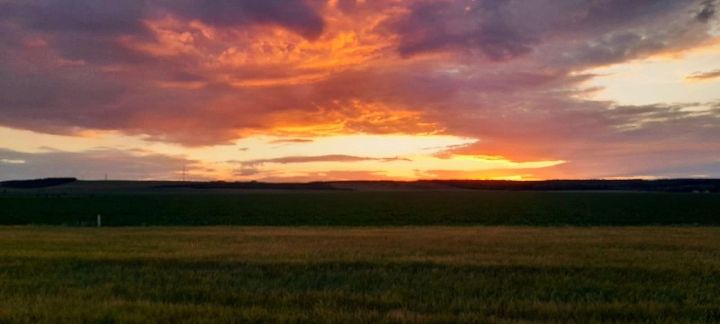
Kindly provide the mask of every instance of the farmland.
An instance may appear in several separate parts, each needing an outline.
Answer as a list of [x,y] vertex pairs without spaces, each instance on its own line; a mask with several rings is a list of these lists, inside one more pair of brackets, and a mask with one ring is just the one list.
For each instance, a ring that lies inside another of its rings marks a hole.
[[199,225],[306,226],[388,226],[443,225],[463,226],[476,225],[580,226],[653,225],[720,225],[720,194],[667,193],[659,192],[594,192],[498,191],[337,191],[199,191],[104,191],[82,192],[11,192],[0,195],[0,225],[45,225],[90,226],[95,224],[96,215],[101,214],[105,226],[195,226]]
[[0,229],[0,321],[53,322],[108,321],[334,321],[682,321],[712,322],[720,319],[720,232],[717,228],[620,227],[586,228],[489,227],[397,227],[393,228],[259,227],[102,228],[4,227]]
[[[720,195],[714,193],[438,190],[212,190],[112,188],[106,189],[59,187],[51,189],[5,191],[0,198],[0,322],[228,322],[232,321],[337,322],[453,322],[460,321],[491,322],[543,321],[558,322],[628,321],[637,322],[714,322],[720,320]],[[103,214],[103,228],[95,228],[96,214]]]

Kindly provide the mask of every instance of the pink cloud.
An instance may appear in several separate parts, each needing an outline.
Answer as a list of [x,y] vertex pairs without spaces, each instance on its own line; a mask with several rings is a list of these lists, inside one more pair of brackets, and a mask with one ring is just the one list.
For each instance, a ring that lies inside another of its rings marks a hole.
[[[570,161],[543,176],[564,177],[607,176],[683,169],[720,172],[712,167],[720,148],[708,143],[720,137],[720,116],[717,103],[701,103],[710,108],[702,114],[686,109],[697,103],[664,103],[637,107],[582,99],[580,84],[594,76],[578,72],[594,67],[695,47],[715,37],[710,32],[716,17],[713,1],[491,1],[337,1],[336,7],[325,1],[255,1],[215,2],[201,0],[165,1],[72,1],[46,0],[30,2],[12,0],[0,5],[0,125],[43,132],[71,134],[84,129],[114,130],[128,134],[144,134],[155,140],[192,146],[228,143],[249,134],[278,133],[294,138],[329,135],[333,133],[410,134],[442,133],[477,138],[477,144],[456,149],[458,153],[500,155],[516,161],[546,159]],[[692,78],[714,77],[713,71]]]

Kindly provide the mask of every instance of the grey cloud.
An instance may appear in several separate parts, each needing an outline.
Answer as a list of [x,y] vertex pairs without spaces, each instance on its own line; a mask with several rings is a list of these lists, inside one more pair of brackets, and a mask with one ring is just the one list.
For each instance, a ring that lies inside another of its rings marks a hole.
[[329,170],[322,172],[312,172],[299,176],[291,176],[281,175],[271,171],[258,174],[258,180],[265,182],[307,182],[316,181],[320,179],[336,181],[359,180],[397,180],[380,171],[364,170],[355,171],[339,170]]
[[0,19],[10,20],[26,26],[31,29],[50,32],[72,32],[108,35],[129,34],[137,35],[147,32],[142,20],[164,12],[179,15],[191,19],[197,19],[209,24],[219,26],[243,26],[257,24],[275,24],[289,29],[311,38],[317,37],[323,31],[324,21],[315,8],[302,0],[265,0],[261,1],[247,0],[158,0],[154,1],[136,0],[108,0],[102,1],[80,0],[45,0],[23,1],[11,0],[0,4]]
[[[546,43],[562,41],[566,51],[576,51],[571,47],[588,42],[602,41],[601,37],[612,38],[616,50],[620,50],[619,41],[631,46],[629,35],[642,33],[643,44],[671,42],[682,35],[663,33],[644,35],[646,30],[667,29],[669,25],[674,28],[688,24],[695,19],[689,12],[701,5],[700,1],[654,0],[625,1],[619,0],[597,1],[544,0],[536,1],[512,1],[484,0],[478,1],[446,0],[442,1],[422,1],[410,6],[410,13],[393,21],[388,27],[400,36],[399,52],[404,55],[413,55],[418,53],[448,50],[474,55],[473,49],[477,49],[487,58],[493,61],[503,61],[530,54]],[[614,53],[616,60],[627,56]],[[594,47],[601,51],[606,48]],[[638,27],[642,30],[632,31]]]
[[391,28],[401,35],[401,42],[399,48],[400,53],[404,55],[411,55],[423,52],[446,49],[463,50],[479,49],[489,59],[497,61],[509,59],[529,52],[535,40],[527,34],[508,25],[501,10],[502,5],[486,5],[493,2],[484,2],[478,7],[466,7],[462,2],[440,1],[433,2],[427,1],[422,1],[411,6],[409,15],[395,22]]
[[146,31],[141,21],[145,14],[146,8],[145,1],[129,0],[111,0],[99,1],[77,0],[36,0],[34,1],[11,1],[0,4],[0,19],[8,19],[19,23],[35,30],[51,32],[75,32],[101,34],[105,35],[142,33]]
[[144,20],[169,14],[181,16],[187,19],[196,19],[217,27],[230,27],[260,25],[275,25],[283,27],[309,38],[316,38],[323,32],[324,21],[315,8],[309,5],[304,0],[266,0],[262,1],[246,0],[235,1],[227,0],[157,0],[153,1],[137,0],[107,0],[103,1],[81,0],[35,0],[31,1],[10,0],[0,3],[0,27],[11,30],[10,24],[20,26],[20,30],[14,31],[25,35],[15,35],[6,31],[0,34],[0,47],[23,36],[39,36],[47,40],[62,57],[71,60],[82,60],[99,64],[109,65],[119,63],[151,63],[156,60],[151,56],[133,49],[117,39],[122,36],[151,42],[155,40],[153,35],[145,25]]
[[718,70],[714,70],[705,72],[698,72],[690,75],[686,77],[686,79],[693,80],[710,80],[720,78],[720,69],[716,69]]
[[[232,173],[236,176],[240,176],[244,177],[251,176],[262,175],[264,180],[273,181],[277,181],[278,179],[269,180],[276,171],[268,170],[262,170],[261,166],[268,163],[283,164],[326,162],[349,162],[372,161],[390,162],[397,161],[410,161],[409,159],[400,157],[380,158],[355,156],[349,155],[337,155],[303,156],[291,156],[275,158],[240,161],[227,161],[230,163],[240,164],[240,167],[235,169]],[[325,174],[332,177],[338,175],[340,171],[335,171]],[[312,178],[313,177],[300,177],[305,181]],[[348,171],[344,173],[352,174],[354,171]]]
[[168,1],[168,6],[172,8],[178,13],[186,17],[198,19],[209,24],[219,26],[240,26],[258,24],[276,24],[298,32],[305,37],[312,39],[317,38],[324,30],[324,20],[315,9],[306,2],[301,0],[288,1],[284,0],[264,0],[260,1],[250,0],[237,1],[229,0],[182,0],[176,1]]
[[192,172],[194,162],[183,158],[156,154],[146,154],[140,155],[125,151],[105,148],[101,148],[81,152],[49,151],[38,153],[31,153],[19,152],[0,148],[0,180],[19,179],[45,177],[76,177],[82,179],[101,179],[107,174],[109,178],[116,179],[178,179],[184,166],[189,166]]
[[238,176],[244,177],[256,175],[262,173],[262,171],[254,167],[240,167],[242,168],[234,169],[233,171],[233,175]]
[[703,1],[702,9],[697,13],[696,17],[699,21],[704,22],[706,22],[710,20],[714,17],[715,17],[716,11],[716,1],[714,0],[707,0]]
[[69,69],[61,73],[47,75],[39,74],[21,74],[0,68],[0,114],[1,124],[34,128],[43,128],[47,131],[53,132],[63,128],[79,127],[100,128],[111,127],[120,123],[122,119],[122,115],[111,117],[117,113],[114,103],[123,96],[128,88],[123,84],[111,79],[106,79],[86,68]]
[[306,156],[291,156],[267,159],[262,159],[243,161],[237,161],[245,166],[256,166],[268,163],[286,164],[299,163],[326,162],[347,162],[370,161],[380,161],[384,162],[401,161],[409,161],[408,159],[399,157],[382,158],[366,157],[347,155],[341,155],[338,154],[334,155]]

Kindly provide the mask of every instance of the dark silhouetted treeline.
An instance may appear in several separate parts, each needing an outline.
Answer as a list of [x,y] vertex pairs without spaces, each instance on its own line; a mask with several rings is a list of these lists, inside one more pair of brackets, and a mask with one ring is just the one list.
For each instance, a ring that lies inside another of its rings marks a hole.
[[70,183],[77,181],[77,178],[43,178],[45,179],[22,180],[16,180],[6,181],[0,182],[0,187],[4,188],[23,189],[32,189],[49,187],[62,185]]
[[0,182],[0,188],[15,189],[40,189],[48,187],[58,187],[62,190],[61,185],[77,182],[70,190],[91,190],[96,192],[111,191],[149,191],[168,189],[180,189],[269,190],[347,190],[360,191],[433,190],[496,190],[519,191],[634,191],[657,192],[681,192],[716,193],[720,192],[720,179],[673,179],[651,180],[632,179],[622,180],[553,180],[531,181],[487,180],[429,180],[407,181],[335,181],[299,183],[275,183],[251,181],[247,182],[229,182],[223,181],[201,182],[157,181],[79,181],[74,178],[49,178],[32,180],[17,180]]
[[178,183],[157,186],[158,188],[226,189],[263,189],[296,190],[416,190],[456,189],[473,190],[506,190],[539,191],[642,191],[665,192],[720,192],[720,179],[675,179],[653,180],[629,179],[627,180],[555,180],[533,181],[485,180],[421,180],[408,182],[396,181],[348,181],[326,182],[294,183],[235,182],[202,182]]
[[594,191],[646,191],[669,192],[720,192],[720,179],[674,179],[652,180],[628,179],[630,180],[561,180],[527,181],[485,180],[424,180],[418,182],[434,183],[461,189],[490,190],[518,190],[541,191],[566,190],[579,191],[587,190]]

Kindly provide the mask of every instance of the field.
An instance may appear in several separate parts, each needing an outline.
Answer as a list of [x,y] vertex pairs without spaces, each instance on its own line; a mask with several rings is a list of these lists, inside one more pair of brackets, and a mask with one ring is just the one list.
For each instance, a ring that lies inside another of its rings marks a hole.
[[570,225],[585,226],[630,225],[720,225],[720,194],[621,192],[573,192],[443,191],[398,191],[376,192],[281,191],[275,192],[257,191],[235,192],[197,191],[118,192],[22,193],[0,193],[0,225],[42,224],[47,225],[88,226],[95,224],[97,214],[101,214],[105,226],[194,226],[198,225],[311,226],[484,225],[521,225],[544,226]]
[[720,320],[720,228],[621,227],[617,228],[452,227],[344,228],[233,227],[111,228],[1,227],[0,232],[0,322],[159,321],[351,321],[577,321],[688,321],[711,322]]
[[[158,191],[67,191],[37,190],[0,193],[0,314],[0,322],[231,322],[244,321],[319,322],[720,322],[720,199],[719,194],[612,192],[402,191],[266,191],[180,190]],[[103,228],[94,228],[96,214],[103,214]]]

